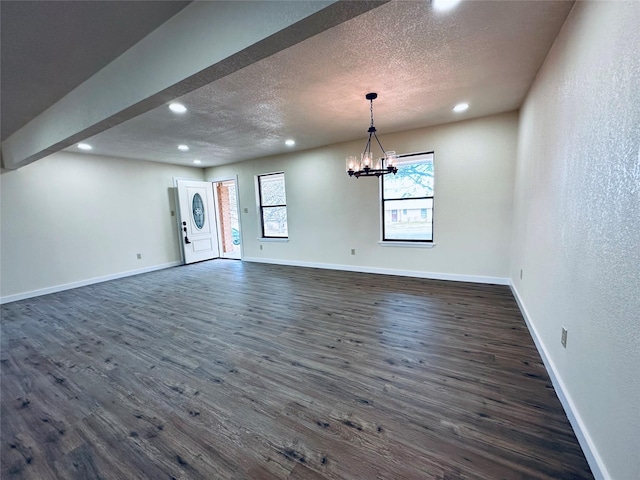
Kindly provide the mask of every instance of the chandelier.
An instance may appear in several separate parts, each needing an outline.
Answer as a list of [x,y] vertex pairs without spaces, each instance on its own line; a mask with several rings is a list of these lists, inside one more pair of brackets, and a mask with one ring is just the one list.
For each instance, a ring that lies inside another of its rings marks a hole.
[[[368,130],[369,136],[366,145],[359,162],[356,156],[351,156],[347,157],[346,162],[347,173],[352,177],[358,178],[362,176],[372,176],[379,177],[383,175],[391,173],[396,174],[398,169],[395,165],[397,156],[395,151],[385,151],[380,142],[376,134],[376,129],[374,125],[373,108],[373,100],[377,98],[377,93],[374,92],[366,94],[365,98],[370,101],[371,123]],[[371,150],[372,137],[374,137],[384,156],[377,161],[374,166]]]

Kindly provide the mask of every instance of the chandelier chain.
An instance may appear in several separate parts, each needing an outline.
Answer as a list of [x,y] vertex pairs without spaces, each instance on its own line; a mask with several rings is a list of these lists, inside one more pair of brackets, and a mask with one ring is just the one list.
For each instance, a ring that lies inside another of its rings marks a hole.
[[373,127],[374,125],[373,108],[373,100],[370,100],[370,109],[371,121],[371,125],[369,126]]

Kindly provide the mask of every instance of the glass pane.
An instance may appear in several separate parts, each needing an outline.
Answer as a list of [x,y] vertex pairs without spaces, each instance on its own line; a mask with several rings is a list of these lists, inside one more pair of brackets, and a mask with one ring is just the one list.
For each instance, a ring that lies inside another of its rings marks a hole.
[[384,202],[384,240],[416,240],[429,241],[433,240],[432,226],[433,224],[433,199],[409,199],[405,200],[393,200]]
[[217,199],[219,226],[220,224],[219,237],[223,255],[228,258],[236,258],[233,256],[239,256],[241,248],[240,246],[241,242],[238,216],[238,212],[235,181],[232,180],[215,183]]
[[288,237],[287,216],[286,207],[265,207],[263,210],[263,236],[268,237]]
[[282,205],[286,205],[286,195],[285,190],[284,173],[278,174],[259,176],[260,184],[260,191],[262,206]]
[[387,175],[383,177],[383,199],[409,198],[433,196],[434,175],[433,164],[433,155],[429,154],[410,160],[400,158],[396,164],[398,168],[397,174],[393,175]]
[[233,251],[236,253],[240,253],[240,242],[241,244],[238,213],[238,207],[237,202],[236,185],[235,181],[223,182],[223,185],[228,188],[228,193],[229,211],[231,224]]
[[192,200],[192,211],[193,219],[195,224],[198,229],[202,229],[204,225],[205,221],[205,217],[204,206],[203,201],[199,193],[195,193]]

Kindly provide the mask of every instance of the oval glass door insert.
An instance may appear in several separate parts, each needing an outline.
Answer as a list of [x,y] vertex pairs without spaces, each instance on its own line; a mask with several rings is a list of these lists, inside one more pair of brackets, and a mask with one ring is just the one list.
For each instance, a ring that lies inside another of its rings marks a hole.
[[199,193],[195,193],[193,197],[192,204],[192,211],[193,219],[195,224],[198,229],[202,229],[204,225],[205,221],[204,203]]

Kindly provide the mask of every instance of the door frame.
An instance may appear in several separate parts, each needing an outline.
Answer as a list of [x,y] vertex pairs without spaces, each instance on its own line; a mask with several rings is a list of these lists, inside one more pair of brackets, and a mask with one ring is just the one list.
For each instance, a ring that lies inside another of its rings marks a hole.
[[[238,216],[238,228],[240,236],[240,260],[243,260],[243,240],[241,215],[242,211],[240,203],[238,174],[220,177],[214,177],[208,178],[204,181],[214,184],[215,183],[227,181],[234,181],[236,188],[236,203],[238,210],[237,214]],[[214,189],[214,204],[216,211],[216,226],[218,233],[218,239],[220,255],[220,258],[224,258],[222,255],[220,231],[221,231],[220,220],[218,213],[218,200],[215,191],[215,186]]]
[[179,199],[178,192],[178,181],[181,180],[190,181],[198,179],[183,177],[173,177],[173,188],[174,212],[176,227],[177,235],[179,239],[179,244],[178,242],[181,263],[185,264],[184,248],[182,243],[184,240],[183,236],[181,220]]

